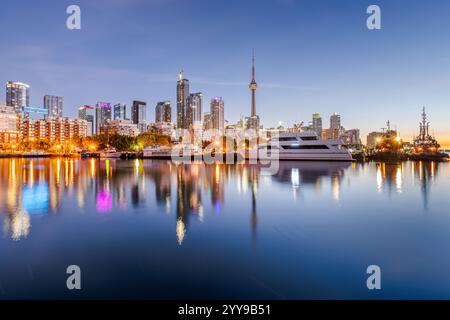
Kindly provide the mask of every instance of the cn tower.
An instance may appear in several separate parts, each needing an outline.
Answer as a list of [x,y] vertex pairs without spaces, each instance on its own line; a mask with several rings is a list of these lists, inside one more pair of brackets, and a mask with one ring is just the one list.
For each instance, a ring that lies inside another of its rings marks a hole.
[[255,56],[254,51],[253,49],[252,60],[252,80],[249,86],[252,96],[251,113],[251,117],[255,117],[256,115],[256,91],[258,86],[257,85],[255,78]]

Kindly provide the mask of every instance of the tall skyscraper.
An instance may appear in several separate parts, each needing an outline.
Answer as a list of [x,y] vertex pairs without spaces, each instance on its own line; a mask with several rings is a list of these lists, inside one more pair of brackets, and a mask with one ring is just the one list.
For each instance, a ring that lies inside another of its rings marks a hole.
[[320,138],[322,135],[323,128],[322,119],[320,113],[314,113],[312,117],[312,129]]
[[177,83],[177,129],[188,129],[188,126],[186,122],[186,116],[188,103],[189,93],[189,80],[184,78],[183,70],[179,74],[179,79]]
[[259,116],[257,115],[256,106],[256,97],[257,83],[255,79],[255,56],[253,51],[252,60],[252,80],[249,86],[249,87],[251,91],[251,115],[248,119],[247,121],[248,129],[253,129],[257,131],[259,130],[260,122]]
[[86,105],[84,106],[79,108],[79,110],[78,115],[79,119],[86,120],[88,123],[87,131],[87,135],[90,136],[94,134],[95,133],[94,126],[94,116],[90,113],[92,112],[94,108],[90,106]]
[[339,139],[339,138],[341,131],[341,116],[335,112],[335,113],[332,114],[330,118],[330,131],[331,139]]
[[146,102],[140,101],[133,101],[131,116],[131,119],[133,123],[137,125],[140,133],[147,131],[146,128]]
[[30,90],[30,86],[24,83],[18,82],[8,81],[6,84],[6,102],[7,106],[11,106],[15,108],[16,113],[23,113],[23,108],[29,106],[30,96],[29,92]]
[[193,127],[201,128],[202,120],[202,109],[203,95],[200,91],[199,93],[194,93],[189,95],[187,107],[186,118],[186,124],[188,128],[195,128]]
[[117,103],[119,104],[115,104],[113,108],[114,108],[114,115],[113,119],[116,120],[125,120],[126,118],[126,106],[125,104]]
[[87,131],[87,135],[90,136],[94,135],[94,119],[94,115],[91,114],[87,114],[85,121],[86,120],[88,124]]
[[203,130],[208,130],[212,129],[211,120],[211,114],[210,112],[206,112],[204,115],[203,122]]
[[171,105],[170,101],[161,101],[163,102],[158,102],[155,109],[155,123],[159,123],[163,122],[170,123],[171,121]]
[[111,115],[112,115],[112,111],[111,104],[109,103],[102,102],[98,102],[96,106],[96,134],[100,134],[100,130],[102,125],[104,125],[108,123],[112,120]]
[[225,122],[224,115],[224,102],[222,98],[218,97],[211,99],[211,107],[210,111],[211,117],[211,128],[214,129],[218,130],[220,134],[224,134],[224,126]]
[[48,113],[49,117],[53,117],[58,118],[63,117],[63,97],[50,95],[45,95],[44,98],[44,109],[48,110]]

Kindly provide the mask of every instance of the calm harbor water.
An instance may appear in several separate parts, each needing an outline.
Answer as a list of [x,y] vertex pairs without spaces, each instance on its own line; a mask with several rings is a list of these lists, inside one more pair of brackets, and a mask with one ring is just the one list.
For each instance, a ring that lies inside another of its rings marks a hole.
[[[395,298],[450,298],[450,163],[353,164],[333,163],[281,162],[279,174],[272,176],[259,167],[247,165],[179,165],[166,161],[136,160],[0,159],[0,219],[2,226],[0,242],[0,299],[144,298],[163,299],[226,298],[263,299],[361,298],[366,299]],[[374,263],[382,269],[382,291],[369,291],[366,286],[366,268]],[[66,267],[77,264],[82,269],[82,291],[66,290]]]

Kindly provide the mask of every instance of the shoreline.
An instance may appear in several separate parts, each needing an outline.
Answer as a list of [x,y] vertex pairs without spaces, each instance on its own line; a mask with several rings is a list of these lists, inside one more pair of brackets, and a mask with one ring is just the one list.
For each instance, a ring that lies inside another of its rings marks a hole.
[[[118,160],[133,160],[137,159],[148,160],[171,160],[173,159],[169,156],[143,157],[143,156],[132,158],[112,158],[88,157],[84,158],[80,156],[79,157],[75,157],[72,155],[46,154],[28,154],[30,155],[22,154],[0,154],[0,159],[38,159],[61,158],[67,158],[83,160],[93,159],[104,160],[109,160],[113,159]],[[386,163],[393,162],[449,162],[447,161],[439,160],[435,158],[415,158],[408,158],[410,157],[402,159],[361,159],[353,160],[353,162],[359,163],[378,162],[382,162]],[[290,161],[303,162],[307,161],[314,162],[325,162],[318,160],[288,160]],[[192,160],[204,161],[203,159],[199,159],[193,155]],[[243,163],[238,161],[237,160],[236,164]],[[286,160],[278,160],[282,162]],[[328,162],[334,162],[333,160]]]

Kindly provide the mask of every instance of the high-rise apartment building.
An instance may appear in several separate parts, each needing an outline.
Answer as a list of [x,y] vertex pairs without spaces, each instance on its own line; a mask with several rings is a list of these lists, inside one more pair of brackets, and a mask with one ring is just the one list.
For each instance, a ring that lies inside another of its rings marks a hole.
[[179,75],[179,79],[177,83],[177,129],[188,129],[186,118],[189,94],[189,80],[184,78],[183,70]]
[[211,128],[214,129],[218,130],[220,134],[223,134],[224,132],[225,121],[224,116],[224,101],[221,97],[216,97],[211,100],[211,107],[210,111],[211,117]]
[[132,123],[136,124],[138,127],[140,133],[147,131],[146,116],[146,102],[135,100],[137,101],[133,101],[131,113],[131,117]]
[[189,95],[187,107],[186,118],[186,124],[188,128],[201,128],[202,120],[202,109],[203,95],[200,91],[199,93],[194,93]]
[[114,110],[114,114],[113,119],[116,120],[125,120],[126,118],[126,106],[125,104],[117,103],[119,104],[115,104],[113,108]]
[[87,134],[88,136],[92,136],[95,132],[94,121],[94,115],[90,113],[92,113],[94,109],[93,107],[86,105],[80,108],[79,107],[78,118],[87,121]]
[[312,131],[314,132],[320,137],[322,136],[323,126],[321,115],[318,113],[314,113],[312,117]]
[[45,95],[44,98],[44,109],[46,109],[49,117],[63,117],[63,106],[64,102],[63,97],[50,95]]
[[94,115],[89,114],[86,116],[87,126],[88,124],[87,131],[87,135],[90,136],[94,135],[95,133],[95,124]]
[[211,114],[210,112],[206,112],[204,115],[203,122],[203,130],[208,130],[212,129],[211,120]]
[[337,113],[333,113],[330,118],[330,131],[331,139],[339,139],[341,131],[341,116],[338,114]]
[[6,105],[9,106],[14,107],[16,113],[22,113],[24,108],[28,106],[30,101],[30,96],[29,92],[30,90],[30,86],[24,83],[18,82],[8,81],[6,84]]
[[95,109],[96,113],[96,129],[95,133],[100,135],[100,130],[101,126],[111,121],[112,119],[112,110],[111,105],[110,103],[102,102],[98,102]]
[[172,119],[171,118],[171,105],[170,101],[161,101],[163,102],[158,102],[155,109],[155,123],[159,123],[163,122],[167,123],[171,123]]

